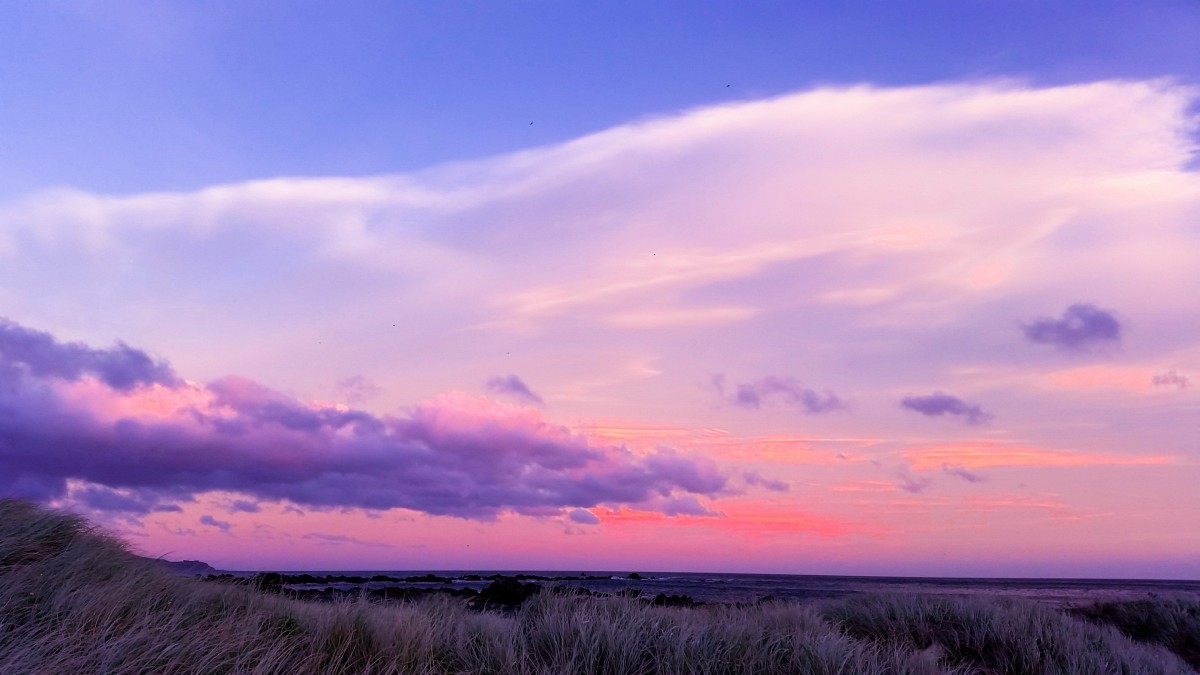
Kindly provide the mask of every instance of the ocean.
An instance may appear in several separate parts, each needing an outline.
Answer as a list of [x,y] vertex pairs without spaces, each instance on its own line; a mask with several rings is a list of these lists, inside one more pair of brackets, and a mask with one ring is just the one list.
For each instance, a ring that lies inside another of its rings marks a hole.
[[[1130,600],[1184,594],[1200,594],[1200,581],[1075,579],[1017,579],[890,577],[710,573],[630,572],[477,571],[315,571],[282,573],[291,576],[307,574],[315,578],[309,583],[286,583],[287,587],[299,590],[331,587],[340,589],[397,587],[420,589],[448,588],[481,590],[491,583],[491,575],[522,578],[523,582],[585,588],[592,592],[638,594],[653,597],[659,594],[688,596],[695,601],[733,603],[755,602],[767,597],[783,600],[804,601],[837,598],[864,593],[944,594],[1023,598],[1059,607],[1079,606],[1105,600]],[[363,577],[363,581],[340,580],[335,577]],[[416,580],[431,574],[437,580]]]

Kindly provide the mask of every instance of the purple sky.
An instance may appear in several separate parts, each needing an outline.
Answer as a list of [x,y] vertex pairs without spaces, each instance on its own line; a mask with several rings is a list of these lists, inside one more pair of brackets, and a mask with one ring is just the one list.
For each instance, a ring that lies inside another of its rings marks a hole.
[[730,2],[691,12],[678,5],[454,10],[365,3],[344,11],[266,3],[248,7],[53,5],[10,8],[0,27],[0,137],[12,150],[0,164],[0,492],[86,512],[149,554],[203,559],[226,569],[639,569],[861,574],[1200,578],[1200,427],[1200,183],[1196,171],[1196,75],[1187,27],[1200,28],[1200,8],[1166,1],[1157,13],[1113,4],[928,4],[927,19],[782,3],[754,12]]

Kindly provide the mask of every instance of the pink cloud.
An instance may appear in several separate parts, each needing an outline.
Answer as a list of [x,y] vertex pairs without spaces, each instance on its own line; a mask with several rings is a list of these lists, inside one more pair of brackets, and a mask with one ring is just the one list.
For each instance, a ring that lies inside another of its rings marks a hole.
[[[226,377],[202,386],[164,377],[146,380],[168,370],[161,364],[146,371],[144,354],[121,345],[117,364],[132,363],[149,373],[141,381],[122,375],[113,383],[90,371],[91,363],[109,364],[107,353],[55,342],[52,337],[15,327],[15,335],[35,334],[38,351],[33,355],[0,342],[0,413],[0,460],[7,469],[0,491],[49,500],[64,496],[70,479],[123,491],[97,495],[96,504],[124,505],[139,512],[220,489],[268,501],[286,501],[311,507],[396,508],[487,520],[507,511],[541,516],[603,504],[661,505],[668,510],[696,495],[716,495],[726,488],[726,478],[711,461],[663,447],[639,454],[615,445],[600,445],[547,420],[534,408],[513,406],[455,391],[410,407],[403,416],[379,416],[346,407],[306,404],[245,378]],[[89,357],[75,369],[81,353]],[[54,366],[59,359],[72,367]]]

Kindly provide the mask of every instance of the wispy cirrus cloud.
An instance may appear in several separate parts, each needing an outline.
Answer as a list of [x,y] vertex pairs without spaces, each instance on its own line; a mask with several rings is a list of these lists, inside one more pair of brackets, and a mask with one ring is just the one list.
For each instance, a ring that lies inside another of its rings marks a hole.
[[[146,511],[160,501],[220,490],[315,507],[406,508],[433,514],[489,519],[502,512],[543,514],[607,504],[657,504],[674,513],[687,512],[688,495],[716,495],[725,489],[726,477],[712,462],[664,447],[638,454],[617,446],[598,446],[546,420],[529,408],[518,408],[461,393],[450,393],[410,408],[406,416],[383,417],[350,408],[308,405],[245,378],[226,377],[202,386],[178,381],[165,366],[141,367],[150,360],[141,352],[122,346],[118,352],[137,365],[138,379],[117,376],[114,385],[75,365],[83,348],[38,334],[36,352],[9,349],[0,353],[0,459],[6,470],[0,492],[46,499],[63,498],[70,480],[96,485],[92,505]],[[233,510],[253,510],[253,502],[234,502]],[[34,332],[9,325],[9,334],[26,335]]]
[[1112,312],[1086,303],[1077,303],[1069,306],[1058,319],[1041,317],[1029,323],[1020,325],[1025,338],[1034,343],[1050,345],[1066,351],[1077,351],[1103,344],[1115,343],[1120,339],[1122,331],[1121,323]]
[[923,396],[909,396],[902,399],[900,403],[901,407],[931,417],[943,416],[960,417],[968,424],[975,425],[982,424],[991,420],[993,416],[985,412],[979,405],[968,403],[956,397],[939,392]]

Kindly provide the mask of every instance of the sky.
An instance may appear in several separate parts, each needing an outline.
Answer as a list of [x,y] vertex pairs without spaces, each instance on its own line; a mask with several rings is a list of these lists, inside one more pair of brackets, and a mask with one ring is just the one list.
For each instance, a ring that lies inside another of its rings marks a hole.
[[0,493],[82,513],[144,553],[235,570],[428,570],[703,571],[866,575],[1200,579],[1200,93],[1200,6],[1193,2],[525,2],[57,2],[0,4]]

